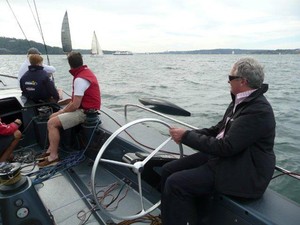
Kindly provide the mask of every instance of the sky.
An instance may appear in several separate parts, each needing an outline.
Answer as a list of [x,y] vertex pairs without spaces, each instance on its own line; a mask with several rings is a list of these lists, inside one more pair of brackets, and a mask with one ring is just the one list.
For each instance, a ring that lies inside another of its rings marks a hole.
[[0,0],[0,36],[5,37],[25,39],[43,43],[43,40],[38,29],[32,11],[37,19],[35,11],[36,6],[46,45],[61,47],[61,23],[66,10],[68,13],[73,49],[90,49],[93,31],[97,34],[102,50],[125,50],[135,52],[151,52],[174,51],[225,48],[256,49],[293,49],[300,48],[300,0],[166,0],[41,0]]

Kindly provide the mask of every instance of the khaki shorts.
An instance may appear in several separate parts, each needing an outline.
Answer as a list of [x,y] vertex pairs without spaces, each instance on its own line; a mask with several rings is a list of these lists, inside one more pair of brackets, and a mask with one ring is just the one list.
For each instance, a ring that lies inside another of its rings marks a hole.
[[86,115],[82,109],[79,109],[73,112],[68,112],[61,114],[58,115],[58,117],[61,123],[64,130],[68,129],[84,122],[86,118]]

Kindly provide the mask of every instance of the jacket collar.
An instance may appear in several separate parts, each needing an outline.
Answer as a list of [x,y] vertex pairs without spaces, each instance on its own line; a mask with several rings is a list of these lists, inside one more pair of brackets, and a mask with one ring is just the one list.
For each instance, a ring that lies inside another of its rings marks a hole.
[[[256,98],[261,95],[262,95],[268,91],[268,84],[262,84],[260,88],[259,88],[244,100],[244,102],[248,102]],[[235,100],[236,96],[231,93],[231,97],[233,101]]]
[[74,76],[75,76],[79,74],[80,72],[86,69],[87,69],[87,65],[84,65],[76,68],[72,68],[68,71]]
[[32,71],[43,70],[44,67],[39,65],[29,65],[28,68],[29,71]]

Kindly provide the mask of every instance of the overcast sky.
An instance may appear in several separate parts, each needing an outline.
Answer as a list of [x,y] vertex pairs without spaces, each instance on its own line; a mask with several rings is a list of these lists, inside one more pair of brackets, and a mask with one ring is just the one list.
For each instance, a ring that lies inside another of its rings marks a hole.
[[[78,49],[89,49],[91,45],[92,34],[95,30],[103,50],[129,50],[135,52],[149,52],[175,50],[188,50],[226,48],[259,49],[273,49],[300,48],[300,0],[167,0],[35,0],[46,45],[61,47],[61,26],[63,17],[66,10],[68,11],[73,48]],[[0,36],[25,39],[23,34],[14,16],[7,3],[9,2],[27,38],[42,43],[42,39],[40,35],[28,4],[28,1],[35,12],[33,0],[0,0],[1,13],[0,18]]]

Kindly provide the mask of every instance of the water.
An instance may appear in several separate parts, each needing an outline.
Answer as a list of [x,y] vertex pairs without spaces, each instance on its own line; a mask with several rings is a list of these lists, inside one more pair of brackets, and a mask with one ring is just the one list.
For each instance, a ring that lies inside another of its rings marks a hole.
[[[101,88],[103,105],[122,113],[124,104],[129,103],[139,103],[137,98],[146,97],[154,97],[166,99],[184,108],[192,113],[192,117],[175,117],[184,122],[200,128],[209,127],[216,124],[221,118],[230,101],[229,88],[227,77],[234,62],[238,59],[246,56],[236,55],[144,55],[122,56],[105,55],[101,58],[95,58],[85,55],[83,60],[97,75]],[[277,123],[275,150],[277,158],[277,165],[292,171],[300,172],[300,157],[299,153],[300,139],[300,121],[299,117],[300,107],[300,73],[300,55],[251,55],[264,65],[266,75],[265,82],[269,84],[269,90],[266,95],[273,107]],[[67,92],[71,93],[71,82],[72,78],[68,71],[69,67],[65,56],[60,55],[56,56],[50,55],[50,64],[56,67],[55,79],[57,86],[62,87]],[[272,182],[271,188],[300,203],[300,186],[296,179],[287,179],[283,175]],[[26,56],[1,56],[0,73],[17,76],[18,69]],[[128,117],[132,119],[151,116],[131,108]]]

